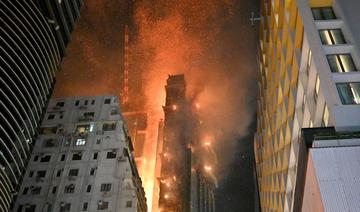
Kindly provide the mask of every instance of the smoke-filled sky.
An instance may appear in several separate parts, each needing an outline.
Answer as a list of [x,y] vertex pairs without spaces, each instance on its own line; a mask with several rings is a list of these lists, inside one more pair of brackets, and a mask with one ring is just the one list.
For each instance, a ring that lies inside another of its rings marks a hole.
[[[221,182],[234,177],[227,174],[241,175],[242,171],[239,165],[239,170],[231,166],[240,146],[237,141],[249,134],[249,127],[255,112],[256,87],[257,73],[256,50],[257,29],[249,24],[250,12],[258,10],[258,1],[240,0],[140,0],[136,1],[118,0],[92,0],[86,1],[67,52],[62,69],[57,75],[57,82],[54,92],[54,97],[69,96],[89,96],[105,94],[120,94],[122,85],[124,24],[128,23],[130,27],[130,72],[136,73],[137,79],[129,79],[135,81],[142,80],[142,86],[133,88],[130,97],[137,100],[142,99],[144,94],[146,98],[145,110],[151,111],[149,123],[153,132],[148,133],[146,155],[149,163],[154,156],[157,121],[163,116],[161,107],[165,100],[165,92],[164,85],[169,74],[185,74],[188,89],[187,96],[201,105],[200,114],[203,124],[204,137],[208,136],[213,137],[213,147],[218,157],[218,163],[214,165],[214,171]],[[204,160],[213,160],[205,156]]]

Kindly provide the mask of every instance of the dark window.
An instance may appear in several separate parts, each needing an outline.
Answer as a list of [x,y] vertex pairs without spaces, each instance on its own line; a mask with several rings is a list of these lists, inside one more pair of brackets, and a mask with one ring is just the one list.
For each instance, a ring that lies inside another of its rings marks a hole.
[[38,161],[39,157],[38,155],[35,155],[33,160],[34,162]]
[[34,171],[30,171],[29,174],[30,179],[32,176],[33,178]]
[[92,100],[91,103],[91,105],[94,105],[95,104],[95,100]]
[[62,170],[61,168],[59,171],[58,169],[56,176],[59,177],[61,176]]
[[84,105],[87,105],[88,104],[88,100],[85,100]]
[[94,153],[93,154],[93,158],[95,161],[98,157],[98,153],[96,152]]
[[64,102],[62,100],[61,102],[57,102],[56,106],[61,107],[65,106],[64,105]]
[[109,202],[103,201],[99,201],[98,204],[98,208],[96,209],[100,210],[104,210],[108,209],[108,206]]
[[74,193],[75,187],[75,185],[74,184],[70,184],[70,185],[65,186],[64,193]]
[[37,177],[42,178],[46,176],[46,171],[37,171]]
[[327,20],[336,19],[335,13],[334,12],[332,8],[333,7],[318,7],[314,8],[311,8],[313,16],[315,20]]
[[339,83],[336,85],[339,93],[342,104],[348,105],[349,104],[360,104],[360,82],[354,82],[352,83]]
[[57,190],[57,186],[54,186],[52,189],[52,193],[55,194]]
[[67,155],[63,154],[61,156],[61,161],[64,161],[65,160],[65,156]]
[[111,183],[103,183],[105,184],[101,184],[101,186],[100,191],[103,192],[107,192],[111,190]]
[[36,206],[37,205],[33,205],[27,204],[25,207],[25,212],[35,212]]
[[90,173],[90,175],[94,175],[95,173],[95,168],[91,168]]
[[88,184],[86,192],[91,192],[91,187],[93,186],[89,185]]
[[110,98],[106,98],[108,99],[105,99],[104,104],[110,104],[111,103],[111,99]]
[[55,114],[49,114],[48,116],[48,120],[53,120],[55,118]]
[[57,132],[57,126],[52,126],[54,127],[43,127],[39,128],[39,134],[45,135],[50,134],[56,134]]
[[71,207],[71,204],[69,203],[62,203],[64,202],[60,203],[60,212],[65,212],[70,211]]
[[101,143],[101,139],[97,139],[96,142],[96,144],[100,144]]
[[107,157],[105,158],[110,159],[116,158],[116,151],[109,151],[111,152],[107,152]]
[[112,122],[114,123],[104,123],[103,125],[103,129],[102,127],[103,131],[112,131],[116,129],[116,122]]
[[54,147],[56,145],[56,141],[53,139],[48,139],[44,140],[44,146],[47,147]]
[[31,193],[33,195],[39,195],[41,191],[41,187],[39,186],[40,187],[36,187],[32,188]]
[[46,155],[40,159],[40,162],[49,162],[51,159],[51,155]]
[[23,195],[26,195],[28,192],[29,188],[27,187],[25,187],[23,191]]
[[126,201],[126,206],[127,208],[131,208],[132,206],[132,201]]
[[331,72],[348,72],[357,71],[354,63],[350,54],[333,54],[331,55],[327,55],[327,59],[331,70]]
[[80,169],[70,169],[69,172],[69,176],[78,176],[79,170]]
[[80,102],[81,101],[77,100],[76,99],[75,106],[78,106]]
[[58,117],[61,119],[63,119],[63,114],[62,114]]
[[85,202],[83,204],[83,209],[81,210],[86,211],[87,211],[88,207],[88,204],[89,203]]
[[82,153],[81,152],[79,153],[73,153],[72,160],[81,160],[82,156]]

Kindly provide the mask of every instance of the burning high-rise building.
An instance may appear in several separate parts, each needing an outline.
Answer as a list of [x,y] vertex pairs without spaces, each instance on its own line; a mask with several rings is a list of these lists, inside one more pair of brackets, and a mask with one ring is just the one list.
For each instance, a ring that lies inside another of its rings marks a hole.
[[158,158],[161,162],[157,163],[157,169],[161,169],[158,177],[158,184],[155,186],[159,188],[159,201],[158,207],[159,211],[213,211],[214,207],[213,184],[208,178],[205,172],[211,172],[212,167],[201,162],[197,149],[199,143],[199,121],[193,107],[192,103],[186,99],[186,87],[184,75],[174,75],[168,77],[166,88],[166,99],[164,108],[165,117],[163,122],[159,126],[163,129],[160,129],[158,145]]

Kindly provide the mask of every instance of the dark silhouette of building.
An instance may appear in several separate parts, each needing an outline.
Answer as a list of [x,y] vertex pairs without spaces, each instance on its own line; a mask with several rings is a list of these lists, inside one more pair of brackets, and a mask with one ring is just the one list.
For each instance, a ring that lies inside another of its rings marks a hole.
[[[7,211],[11,206],[15,198],[30,156],[37,129],[41,120],[53,87],[55,78],[55,73],[59,68],[66,44],[69,40],[69,34],[62,34],[58,32],[70,26],[80,14],[73,15],[80,10],[81,1],[62,1],[52,0],[48,1],[2,0],[0,4],[0,21],[1,25],[0,42],[0,145],[0,198],[0,211]],[[62,20],[56,18],[51,19],[51,13],[56,13]],[[74,24],[67,32],[71,32]]]

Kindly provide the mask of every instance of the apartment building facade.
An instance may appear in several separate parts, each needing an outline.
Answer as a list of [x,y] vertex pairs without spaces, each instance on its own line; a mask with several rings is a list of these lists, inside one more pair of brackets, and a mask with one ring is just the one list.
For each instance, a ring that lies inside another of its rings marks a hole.
[[75,212],[84,211],[147,211],[146,200],[140,177],[137,170],[133,153],[132,143],[120,111],[118,99],[114,96],[99,96],[95,97],[75,97],[60,99],[51,99],[40,128],[28,166],[13,210],[18,212],[27,211],[71,211]]
[[290,0],[286,1],[276,0],[262,0],[261,7],[260,38],[259,46],[260,72],[257,118],[257,129],[254,146],[256,158],[256,165],[260,196],[261,207],[263,211],[293,211],[297,169],[299,154],[299,145],[302,128],[324,127],[333,126],[338,131],[356,131],[360,129],[360,75],[358,71],[360,67],[360,38],[360,30],[357,24],[360,20],[360,15],[355,8],[360,8],[360,2],[355,0],[344,1],[336,0]]

